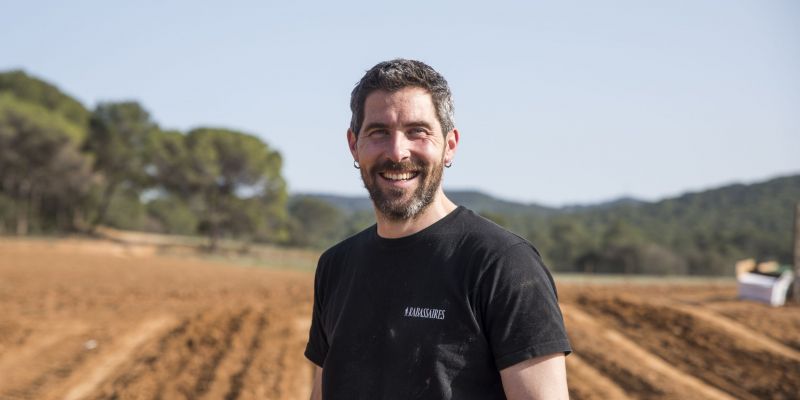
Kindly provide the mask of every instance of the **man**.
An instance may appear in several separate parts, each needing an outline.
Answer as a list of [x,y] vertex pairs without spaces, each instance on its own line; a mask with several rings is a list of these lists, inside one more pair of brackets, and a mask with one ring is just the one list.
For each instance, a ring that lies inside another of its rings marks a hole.
[[447,199],[441,187],[442,170],[452,164],[460,134],[454,126],[451,93],[443,76],[420,61],[399,59],[383,62],[370,69],[353,90],[351,100],[352,119],[347,138],[354,162],[373,201],[377,224],[337,244],[321,256],[316,273],[313,318],[305,356],[317,365],[312,399],[557,399],[568,398],[564,357],[570,350],[551,277],[542,264],[538,253],[530,243]]

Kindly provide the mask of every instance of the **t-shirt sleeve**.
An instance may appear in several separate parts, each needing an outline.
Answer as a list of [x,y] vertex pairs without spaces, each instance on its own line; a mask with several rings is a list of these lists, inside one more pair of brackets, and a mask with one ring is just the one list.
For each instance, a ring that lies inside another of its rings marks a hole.
[[562,352],[568,355],[571,351],[558,302],[554,283],[550,274],[544,266],[536,250],[529,243],[518,243],[503,251],[495,261],[491,262],[480,281],[478,290],[480,294],[484,328],[495,359],[496,366],[500,370],[529,359],[549,354]]
[[311,325],[309,333],[309,339],[304,353],[305,357],[318,366],[322,367],[328,352],[329,346],[322,319],[323,290],[322,282],[325,254],[320,259],[318,263],[315,275],[314,296]]

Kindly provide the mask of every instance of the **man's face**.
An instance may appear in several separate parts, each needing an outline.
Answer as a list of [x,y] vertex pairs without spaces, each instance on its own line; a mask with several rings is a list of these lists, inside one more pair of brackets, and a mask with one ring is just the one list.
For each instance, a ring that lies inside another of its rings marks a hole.
[[381,91],[372,92],[365,100],[364,120],[358,137],[352,132],[348,132],[348,140],[355,160],[360,163],[362,179],[377,209],[386,217],[393,220],[413,219],[434,200],[440,187],[444,160],[451,160],[457,143],[457,133],[454,129],[444,137],[430,94],[422,88],[408,87],[392,93]]

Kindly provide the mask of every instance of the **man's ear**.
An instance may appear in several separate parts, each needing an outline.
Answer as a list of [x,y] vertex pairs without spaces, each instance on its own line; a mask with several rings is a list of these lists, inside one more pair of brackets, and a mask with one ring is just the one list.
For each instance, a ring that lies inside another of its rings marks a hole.
[[347,138],[348,144],[351,154],[356,162],[357,160],[358,162],[357,151],[357,142],[358,138],[356,134],[350,129],[348,129],[347,132]]
[[460,139],[460,135],[457,129],[454,129],[449,132],[448,133],[445,139],[445,161],[449,163],[452,162]]

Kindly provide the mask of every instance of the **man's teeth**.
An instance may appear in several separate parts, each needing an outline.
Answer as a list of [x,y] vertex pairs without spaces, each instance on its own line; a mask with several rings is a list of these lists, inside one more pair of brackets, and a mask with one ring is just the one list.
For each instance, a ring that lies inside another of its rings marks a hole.
[[387,173],[389,172],[381,174],[387,179],[392,180],[407,180],[412,178],[416,176],[416,172],[393,173]]

